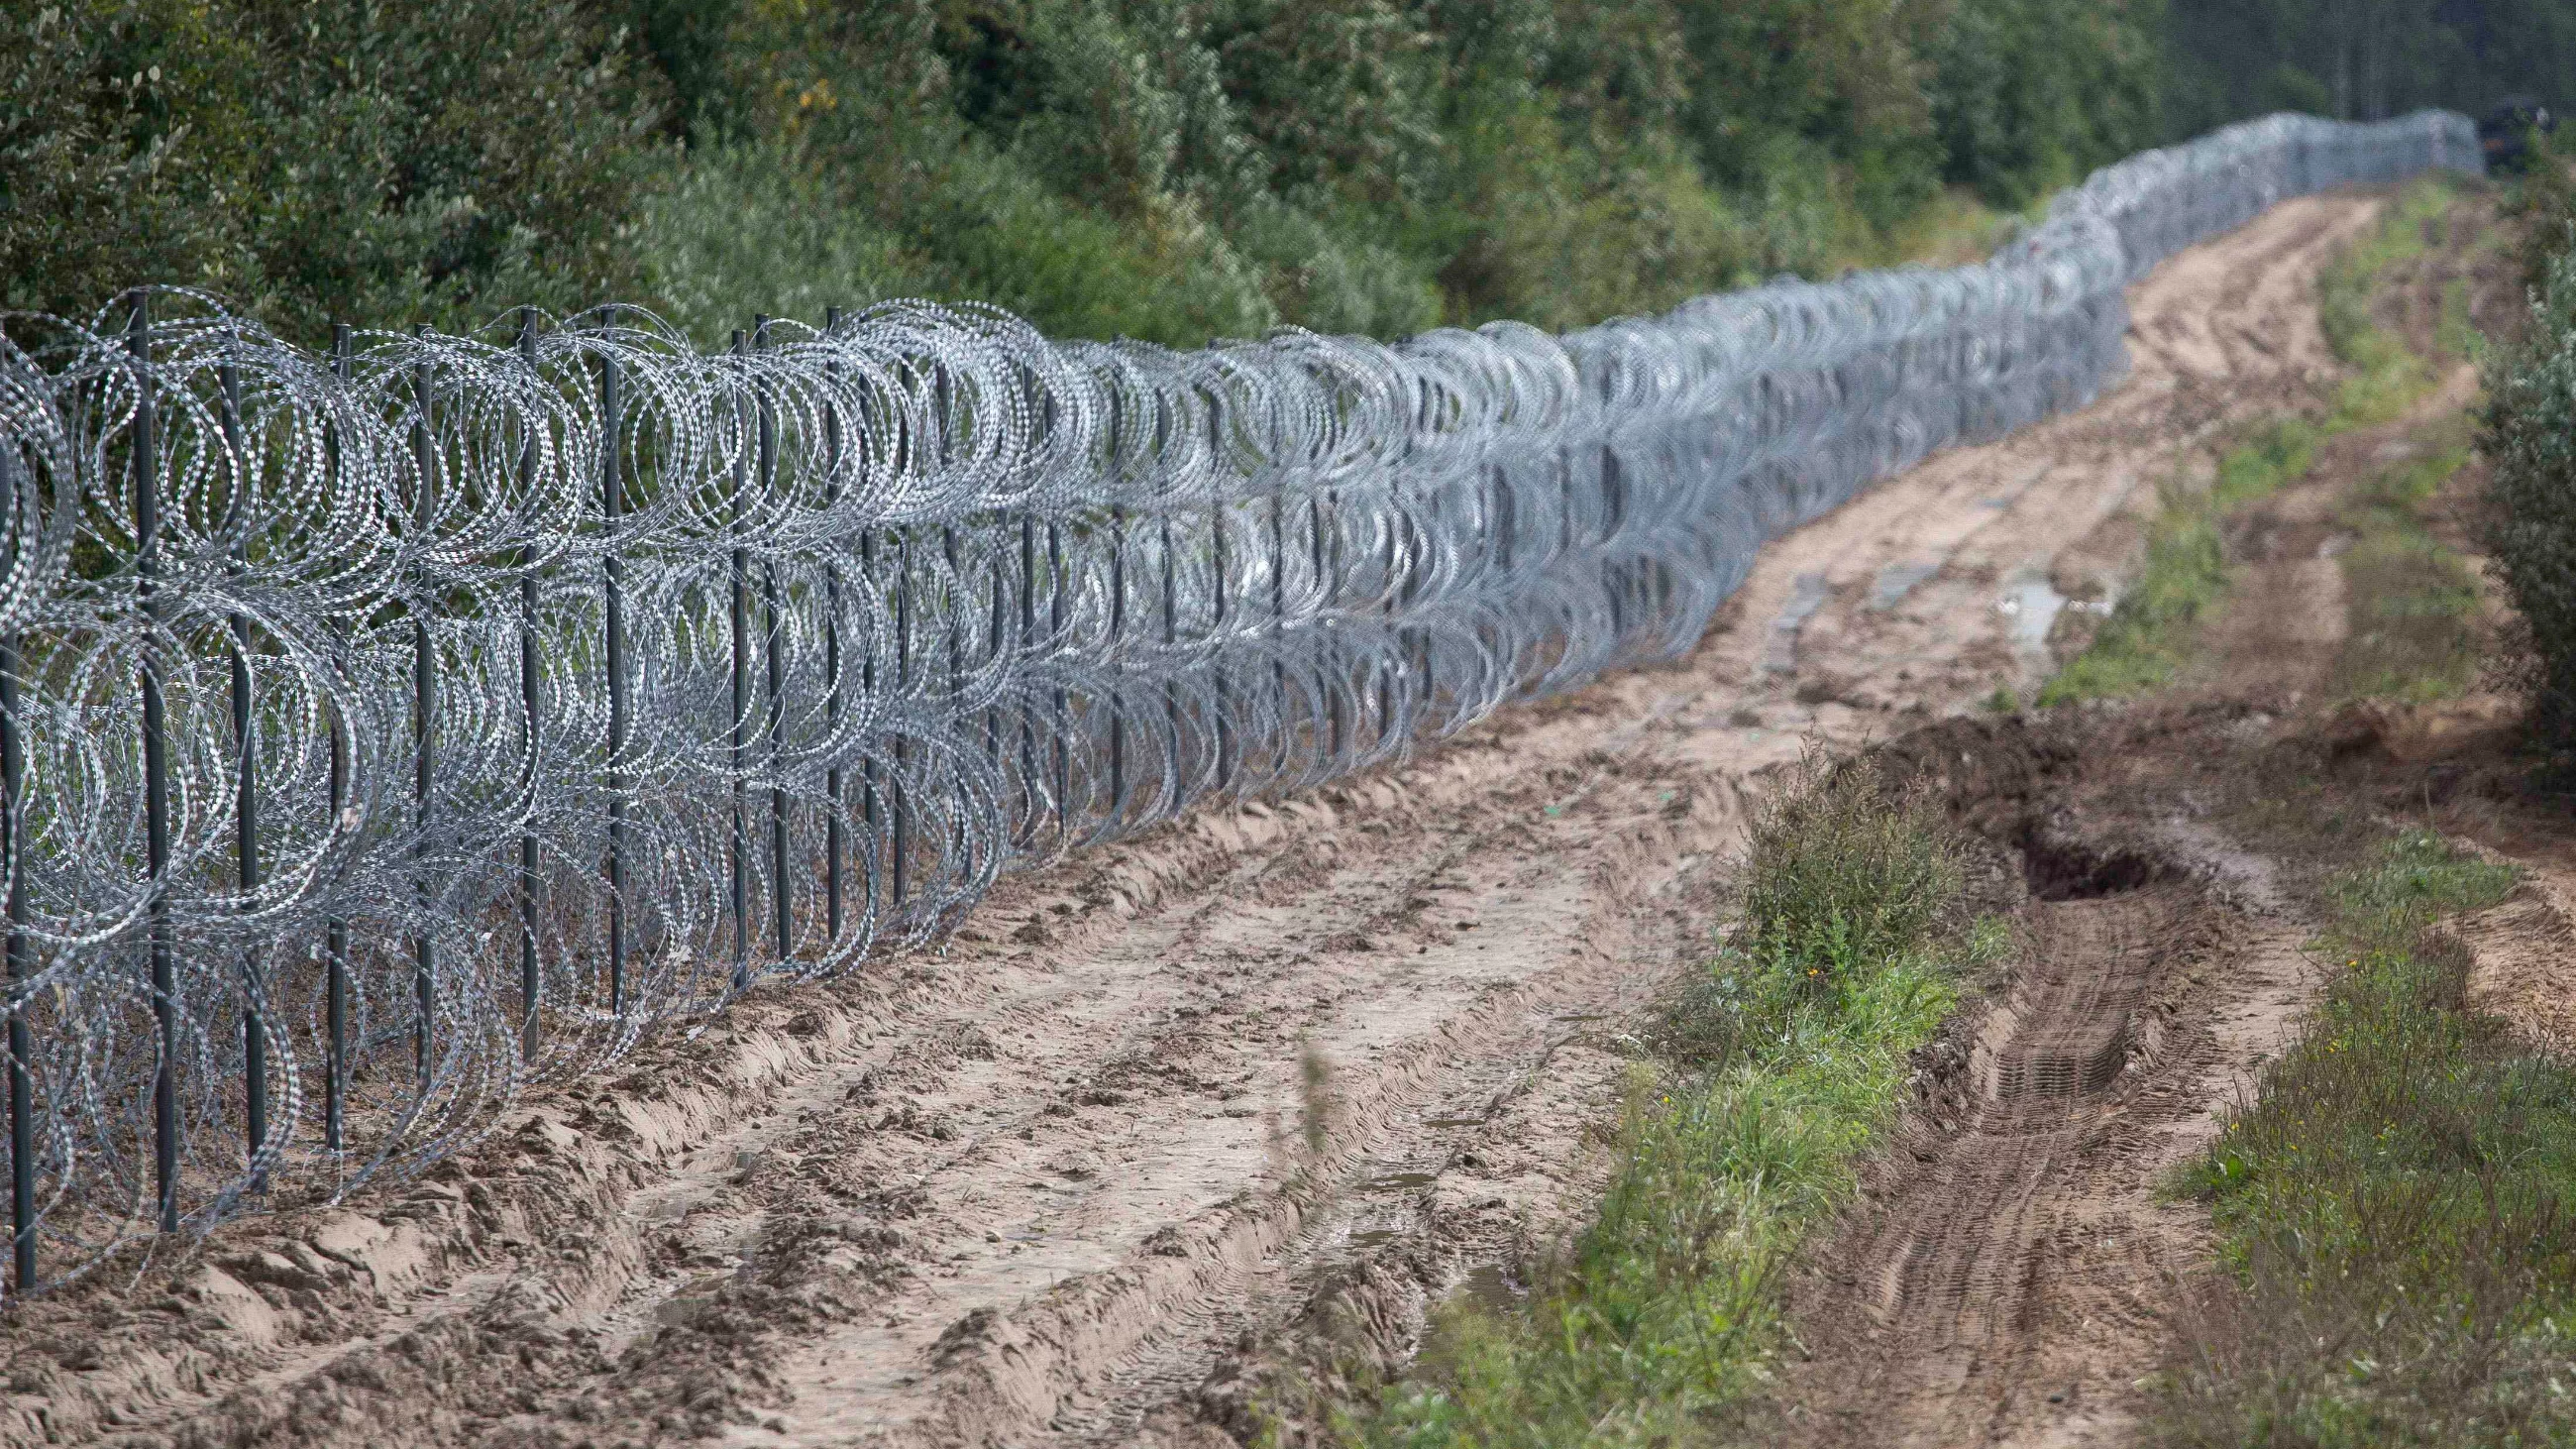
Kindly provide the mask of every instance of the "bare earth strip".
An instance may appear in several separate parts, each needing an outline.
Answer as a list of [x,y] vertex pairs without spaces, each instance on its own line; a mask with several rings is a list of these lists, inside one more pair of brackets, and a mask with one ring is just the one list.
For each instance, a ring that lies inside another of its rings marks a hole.
[[[1396,768],[1299,801],[1222,810],[1008,885],[947,952],[883,963],[839,984],[759,993],[695,1040],[653,1043],[616,1076],[537,1102],[463,1158],[386,1200],[237,1223],[176,1269],[102,1277],[30,1304],[0,1330],[9,1377],[0,1443],[650,1443],[710,1433],[741,1444],[1219,1441],[1234,1405],[1204,1385],[1235,1344],[1296,1319],[1329,1275],[1377,1273],[1387,1342],[1405,1341],[1426,1297],[1554,1232],[1583,1207],[1625,1067],[1615,1038],[1675,968],[1706,948],[1746,789],[1810,732],[1853,743],[2033,678],[2050,582],[2110,570],[2181,446],[2228,418],[2305,393],[2331,366],[2308,298],[2323,260],[2378,214],[2375,196],[2300,200],[2170,263],[2135,289],[2136,373],[2098,406],[1991,447],[1944,455],[1776,545],[1693,657],[1510,715]],[[2061,928],[2121,959],[2136,933],[2118,912],[2070,903]],[[1889,1303],[1948,1303],[1939,1245]],[[2034,1132],[2082,1097],[2032,1096]]]

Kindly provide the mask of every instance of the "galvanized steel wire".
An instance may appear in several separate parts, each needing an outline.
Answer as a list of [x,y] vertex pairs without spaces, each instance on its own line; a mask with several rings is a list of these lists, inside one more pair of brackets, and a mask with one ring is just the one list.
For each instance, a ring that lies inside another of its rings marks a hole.
[[755,980],[822,975],[953,928],[1001,874],[1170,819],[1200,800],[1296,792],[1613,668],[1689,649],[1765,542],[1940,448],[1988,439],[2090,400],[2124,368],[2125,287],[2160,259],[2297,193],[2479,163],[2469,120],[2435,113],[2368,127],[2276,116],[2103,170],[1987,264],[1773,284],[1555,338],[1509,322],[1388,342],[1290,332],[1199,351],[1050,339],[985,307],[891,304],[815,327],[775,321],[711,356],[634,309],[509,319],[483,336],[369,333],[317,356],[198,295],[162,289],[87,322],[13,315],[0,339],[0,665],[19,1274],[70,1275],[155,1232],[206,1226],[251,1202],[313,1201],[454,1152],[527,1087],[600,1069],[657,1024],[712,1012]]

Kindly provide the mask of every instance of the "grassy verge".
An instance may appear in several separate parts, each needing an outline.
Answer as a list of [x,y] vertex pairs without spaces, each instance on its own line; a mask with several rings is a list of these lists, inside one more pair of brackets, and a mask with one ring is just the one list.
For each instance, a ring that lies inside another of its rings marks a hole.
[[2479,593],[2468,563],[2427,528],[2423,510],[2470,459],[2473,422],[2456,415],[2429,425],[2410,440],[2417,455],[2373,475],[2346,503],[2341,519],[2355,538],[2340,560],[2346,581],[2349,632],[2328,684],[2337,696],[2423,703],[2457,697],[2476,680],[2480,666]]
[[1375,1446],[1551,1446],[1673,1442],[1762,1382],[1780,1338],[1777,1274],[1804,1235],[1852,1191],[1855,1160],[1894,1119],[1911,1052],[1928,1040],[1954,1004],[1958,970],[2002,951],[2002,928],[1960,920],[1961,872],[1948,829],[1922,800],[1892,794],[1869,760],[1836,764],[1809,755],[1756,822],[1745,906],[1729,946],[1669,1004],[1630,1092],[1614,1173],[1597,1218],[1513,1312],[1465,1302],[1443,1310],[1412,1376],[1334,1426],[1342,1442]]
[[2522,1050],[2462,1003],[2466,952],[2427,928],[2441,915],[2495,903],[2511,885],[2511,870],[2455,852],[2436,836],[2414,832],[2386,842],[2376,857],[2335,881],[2333,924],[2322,944],[2333,978],[2307,1027],[2182,1185],[2209,1202],[2221,1235],[2221,1261],[2242,1290],[2211,1310],[2194,1335],[2192,1358],[2164,1382],[2146,1440],[2157,1445],[2509,1445],[2569,1442],[2576,1428],[2576,1068]]
[[2353,245],[2322,273],[2318,285],[2320,322],[2332,351],[2353,371],[2339,387],[2329,431],[2382,424],[2395,420],[2433,385],[2431,365],[2373,319],[2373,304],[2384,278],[2394,267],[2420,259],[2430,248],[2429,234],[2440,224],[2459,193],[2459,183],[2443,174],[2418,180],[2402,192],[2376,230]]
[[[2169,684],[2191,653],[2201,621],[2227,593],[2229,578],[2222,529],[2229,517],[2306,476],[2320,442],[2340,433],[2394,421],[2432,386],[2432,366],[2374,320],[2371,304],[2392,269],[2423,257],[2430,245],[2428,235],[2459,195],[2456,182],[2430,176],[2403,191],[2378,228],[2354,244],[2321,275],[2318,285],[2320,320],[2330,346],[2350,370],[2322,423],[2294,417],[2273,420],[2224,453],[2210,488],[2167,486],[2151,526],[2143,571],[2081,653],[2043,687],[2037,701],[2043,706],[2134,695]],[[2391,533],[2380,542],[2388,567],[2399,567],[2404,542]],[[2466,294],[2461,292],[2457,327],[2446,319],[2443,335],[2465,334]]]

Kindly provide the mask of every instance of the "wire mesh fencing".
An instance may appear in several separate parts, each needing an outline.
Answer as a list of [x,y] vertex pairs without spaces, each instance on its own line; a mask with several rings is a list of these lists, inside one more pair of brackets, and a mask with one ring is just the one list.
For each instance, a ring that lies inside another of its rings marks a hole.
[[183,290],[138,293],[86,323],[13,315],[0,330],[0,769],[14,1294],[246,1207],[321,1200],[455,1152],[529,1086],[598,1070],[658,1024],[715,1010],[756,981],[819,975],[953,928],[1002,874],[1172,818],[1202,799],[1289,793],[1385,760],[1498,709],[1691,647],[1765,542],[1941,447],[1989,439],[2090,400],[2124,368],[2125,286],[2162,258],[2297,193],[2480,163],[2467,118],[2431,113],[2368,127],[2277,116],[2106,168],[1985,265],[1769,285],[1555,338],[1513,323],[1384,342],[1292,332],[1195,351],[1050,339],[992,309],[898,303],[808,325],[765,321],[709,354],[634,309],[512,318],[477,336],[343,332],[317,355]]

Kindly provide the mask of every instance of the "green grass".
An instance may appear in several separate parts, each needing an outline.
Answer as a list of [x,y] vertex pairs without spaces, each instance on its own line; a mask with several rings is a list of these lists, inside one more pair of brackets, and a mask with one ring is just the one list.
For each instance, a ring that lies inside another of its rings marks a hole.
[[2422,511],[2471,457],[2470,420],[2456,416],[2420,431],[2412,441],[2421,450],[2415,458],[2376,473],[2346,504],[2342,520],[2357,537],[2340,559],[2346,582],[2349,631],[2328,684],[2337,696],[2423,703],[2458,697],[2477,679],[2480,658],[2479,593],[2467,562],[2428,530]]
[[1743,915],[1729,945],[1669,1003],[1654,1039],[1655,1057],[1633,1077],[1612,1178],[1597,1217],[1559,1261],[1544,1266],[1528,1304],[1508,1313],[1469,1301],[1444,1308],[1412,1376],[1335,1423],[1341,1441],[1374,1446],[1548,1446],[1671,1443],[1762,1384],[1782,1338],[1778,1274],[1803,1237],[1852,1193],[1854,1163],[1893,1121],[1914,1050],[1928,1040],[1955,1003],[1957,973],[2004,950],[2001,927],[1960,921],[1961,872],[1948,831],[1926,804],[1891,792],[1868,760],[1834,765],[1810,753],[1756,823]]
[[2378,228],[2352,246],[2321,275],[2318,285],[2320,321],[2333,352],[2353,371],[2339,387],[2329,432],[2393,422],[2430,389],[2434,379],[2427,361],[2413,353],[2399,337],[2378,325],[2372,314],[2373,302],[2388,271],[2421,258],[2431,247],[2429,238],[2459,194],[2458,183],[2439,175],[2425,177],[2404,189]]
[[2374,858],[2333,882],[2333,925],[2318,947],[2331,979],[2310,1023],[2179,1186],[2209,1203],[2220,1235],[2220,1261],[2239,1291],[2211,1308],[2193,1332],[2190,1358],[2161,1382],[2146,1442],[2179,1446],[2539,1445],[2576,1441],[2576,1123],[2576,1069],[2523,1049],[2462,1003],[2467,961],[2462,947],[2426,929],[2441,916],[2494,904],[2511,888],[2513,871],[2455,850],[2437,836],[2415,831],[2386,841]]

